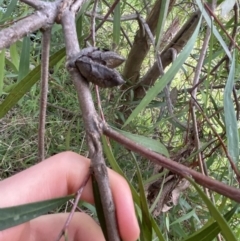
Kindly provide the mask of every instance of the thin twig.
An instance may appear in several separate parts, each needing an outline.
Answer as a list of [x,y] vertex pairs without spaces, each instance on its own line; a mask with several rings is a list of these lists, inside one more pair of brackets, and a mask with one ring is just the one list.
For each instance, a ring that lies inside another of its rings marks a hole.
[[[130,15],[125,15],[121,16],[120,20],[121,22],[133,20],[137,20],[137,14],[128,14]],[[105,16],[99,15],[100,14],[95,14],[95,18],[100,20],[104,20]],[[111,17],[107,17],[109,18],[105,19],[105,21],[112,22],[115,20]],[[92,13],[88,12],[86,12],[85,15],[91,17],[92,17]],[[106,5],[109,6],[109,4]]]
[[[96,44],[95,33],[95,25],[96,11],[98,0],[95,0],[94,2],[93,11],[91,17],[91,28],[92,44],[94,48]],[[106,121],[105,120],[105,119],[102,108],[101,104],[101,100],[99,92],[99,89],[97,85],[95,85],[95,90],[97,98],[97,101],[100,113],[102,120]]]
[[43,2],[42,4],[44,7],[40,10],[25,18],[20,20],[13,25],[0,31],[0,50],[9,46],[26,35],[37,30],[43,28],[47,27],[46,28],[54,23],[57,15],[57,8],[59,0],[55,2]]
[[[132,47],[132,44],[127,34],[121,26],[120,25],[120,29],[122,33],[126,39],[130,47]],[[110,9],[111,7],[108,3],[107,1],[103,0],[104,4],[105,3]],[[135,13],[133,16],[133,20],[136,19],[137,19],[137,15]],[[124,19],[122,20],[122,16],[120,20],[121,21],[127,21]]]
[[[112,5],[110,9],[109,9],[107,13],[104,17],[101,23],[96,27],[95,31],[97,32],[107,19],[111,13],[112,13],[114,9],[120,0],[115,0],[115,1]],[[86,41],[90,39],[91,38],[91,34],[84,40]]]
[[92,41],[92,45],[94,48],[96,44],[95,33],[96,33],[95,30],[95,26],[96,10],[98,2],[98,0],[95,0],[94,3],[93,10],[91,18],[91,27],[90,32]]
[[41,87],[40,94],[41,92],[40,103],[39,126],[38,131],[38,160],[42,162],[45,158],[45,146],[44,142],[45,132],[46,114],[47,104],[48,84],[49,68],[49,54],[50,50],[51,32],[51,27],[50,27],[45,30],[44,31],[42,35],[42,43],[41,64]]
[[213,12],[210,8],[205,2],[204,5],[206,9],[207,9],[209,13],[214,19],[216,21],[223,31],[227,36],[231,42],[234,46],[235,47],[240,51],[240,48],[234,40],[229,34],[226,30],[222,23],[220,21]]
[[75,116],[81,117],[82,115],[79,113],[68,110],[70,109],[64,108],[60,106],[55,105],[49,102],[47,102],[47,106],[49,106],[60,110],[64,112],[65,112],[70,115]]
[[[199,81],[201,71],[206,54],[211,34],[211,30],[210,27],[208,27],[206,33],[203,43],[202,48],[199,59],[198,60],[193,81],[193,86],[197,85]],[[196,116],[196,112],[194,102],[191,98],[191,113],[192,117],[193,125],[194,138],[197,151],[198,150],[200,150],[201,146],[199,138],[198,125]],[[198,161],[200,170],[202,174],[207,175],[208,175],[206,164],[202,159],[202,154],[200,151],[198,154]],[[192,92],[191,94],[194,99],[196,99],[197,89],[196,87]],[[209,198],[210,198],[210,194],[208,190],[205,187],[205,191]]]
[[240,173],[237,168],[237,166],[236,166],[228,152],[228,151],[223,141],[217,132],[213,127],[209,119],[205,114],[201,107],[196,99],[195,100],[193,96],[191,98],[193,99],[195,104],[201,112],[201,113],[204,117],[205,119],[208,123],[211,129],[217,137],[222,146],[223,149],[227,158],[228,159],[231,166],[236,176],[239,183],[240,183]]
[[84,188],[86,185],[91,175],[90,171],[86,176],[82,184],[81,185],[81,186],[77,192],[76,195],[71,211],[69,214],[69,215],[61,231],[56,240],[57,241],[59,241],[61,238],[66,232],[66,231],[68,228],[74,214],[74,213],[78,207],[78,204]]

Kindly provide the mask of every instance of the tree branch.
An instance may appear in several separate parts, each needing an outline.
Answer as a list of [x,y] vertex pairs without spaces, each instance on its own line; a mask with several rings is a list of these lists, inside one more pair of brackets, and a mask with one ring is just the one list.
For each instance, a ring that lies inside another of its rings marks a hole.
[[[144,34],[144,30],[140,24],[139,30],[137,32],[135,36],[133,45],[130,51],[124,67],[123,74],[124,78],[131,80],[132,83],[137,82],[139,79],[140,71],[142,63],[146,56],[150,48],[150,44],[148,41],[148,35]],[[146,23],[148,26],[154,37],[156,29],[158,21],[158,17],[160,12],[162,0],[157,0],[152,8],[152,10],[146,20]],[[169,12],[170,12],[172,8],[175,1],[176,0],[171,0],[169,6]]]
[[124,136],[110,128],[109,126],[103,124],[103,133],[110,138],[116,141],[132,151],[136,152],[152,161],[153,162],[181,176],[186,177],[191,176],[196,182],[202,186],[207,188],[238,202],[240,202],[240,189],[232,187],[225,184],[202,174],[183,165],[152,151],[130,140]]
[[37,11],[33,14],[25,18],[20,20],[13,25],[8,28],[4,29],[0,32],[0,50],[9,46],[26,35],[37,30],[42,28],[42,27],[46,28],[50,25],[52,25],[55,21],[58,11],[57,7],[60,0],[55,1],[57,2],[52,2],[50,3],[46,2],[42,2],[42,9]]
[[45,159],[45,140],[44,142],[45,134],[46,113],[47,105],[48,84],[49,68],[49,56],[50,48],[51,32],[51,28],[47,28],[49,29],[44,30],[42,38],[42,45],[41,66],[42,64],[41,71],[41,85],[40,110],[39,119],[38,140],[38,157],[39,161],[41,161]]
[[[183,26],[176,36],[173,39],[170,44],[167,45],[164,50],[160,55],[164,70],[172,61],[172,53],[173,52],[169,51],[172,47],[173,48],[179,53],[186,44],[189,39],[194,31],[199,20],[200,15],[200,11],[195,11],[189,19]],[[144,85],[148,88],[153,85],[159,76],[160,74],[157,61],[153,65],[144,76],[143,76],[139,85],[135,90],[135,98],[139,99],[140,98],[145,94]]]
[[[69,67],[69,72],[74,84],[77,91],[80,107],[82,112],[83,120],[86,131],[87,138],[87,142],[89,149],[89,156],[92,162],[92,169],[95,177],[97,181],[100,193],[100,196],[103,207],[104,214],[106,222],[108,236],[108,240],[113,241],[118,241],[120,240],[118,232],[116,219],[115,214],[115,209],[110,189],[107,171],[103,156],[102,149],[100,141],[101,129],[101,121],[98,116],[95,109],[92,98],[91,93],[89,89],[89,85],[81,76],[77,69]],[[68,9],[71,8],[67,8],[62,11],[62,17],[61,21],[63,26],[63,31],[65,39],[67,58],[70,62],[80,50],[79,47],[75,25],[75,13]]]

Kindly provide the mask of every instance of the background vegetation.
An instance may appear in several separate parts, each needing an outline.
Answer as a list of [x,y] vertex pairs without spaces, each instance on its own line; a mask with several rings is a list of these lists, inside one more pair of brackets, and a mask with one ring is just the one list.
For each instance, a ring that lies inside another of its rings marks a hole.
[[[209,18],[200,1],[157,0],[147,1],[128,0],[120,2],[106,21],[96,33],[96,46],[114,50],[126,58],[125,64],[118,68],[126,82],[123,86],[112,89],[100,89],[101,105],[107,122],[135,141],[153,149],[177,162],[199,171],[229,185],[238,187],[239,149],[239,129],[238,125],[239,115],[239,39],[238,35],[239,17],[238,3],[233,1],[218,1]],[[171,172],[152,163],[147,159],[132,153],[117,143],[112,141],[110,150],[105,146],[105,154],[112,167],[116,169],[115,159],[122,171],[139,194],[140,200],[144,200],[144,193],[148,204],[149,217],[142,216],[143,220],[149,220],[155,232],[148,236],[143,221],[141,240],[236,240],[240,237],[239,212],[235,202],[223,196],[205,189],[205,194],[185,180]],[[41,31],[35,31],[0,52],[0,64],[0,178],[4,179],[36,163],[38,152],[38,133],[40,89],[39,85],[41,53]],[[85,141],[85,135],[76,93],[65,67],[65,51],[61,25],[54,25],[52,30],[48,101],[45,139],[47,156],[66,150],[72,150],[87,157],[88,151]],[[3,29],[13,25],[15,21],[24,18],[34,11],[24,4],[15,0],[9,1],[0,0],[0,27]],[[76,22],[80,46],[85,48],[85,40],[89,36],[91,24],[90,19],[94,1],[87,1],[79,13]],[[103,0],[98,3],[96,25],[100,24],[112,3]],[[139,205],[135,199],[137,211],[141,217],[141,211],[145,209],[144,205]],[[159,68],[158,56],[161,57],[162,68]],[[93,86],[91,91],[98,106]]]

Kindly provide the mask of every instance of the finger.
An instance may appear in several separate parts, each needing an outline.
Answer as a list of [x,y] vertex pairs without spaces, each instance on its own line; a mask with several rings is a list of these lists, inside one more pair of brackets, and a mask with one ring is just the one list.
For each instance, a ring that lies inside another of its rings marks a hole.
[[0,187],[1,193],[5,198],[0,200],[1,207],[8,206],[18,205],[36,201],[49,199],[63,196],[65,195],[74,193],[79,188],[85,177],[88,172],[90,164],[90,160],[86,158],[71,152],[63,152],[47,159],[44,161],[33,166],[28,169],[0,182]]
[[[55,241],[59,234],[60,234],[64,224],[69,214],[70,213],[58,213],[60,214],[45,215],[31,221],[26,225],[25,225],[21,232],[16,235],[14,228],[4,231],[4,236],[2,240],[7,241],[32,241],[34,236],[34,241]],[[96,240],[101,241],[105,241],[103,234],[100,227],[91,217],[84,213],[76,212],[72,219],[69,227],[67,231],[68,240],[81,241],[94,241]],[[61,241],[65,240],[63,237]]]
[[[0,182],[1,195],[5,198],[0,200],[0,206],[3,207],[16,205],[59,197],[76,192],[79,188],[89,170],[90,160],[72,152],[65,152],[54,156],[4,181]],[[111,170],[108,170],[109,174],[110,183],[116,208],[117,217],[120,231],[122,238],[127,241],[137,240],[136,239],[139,233],[139,229],[135,215],[131,193],[128,185],[122,177]],[[91,181],[89,181],[83,191],[82,199],[83,199],[89,202],[93,202],[93,198]]]

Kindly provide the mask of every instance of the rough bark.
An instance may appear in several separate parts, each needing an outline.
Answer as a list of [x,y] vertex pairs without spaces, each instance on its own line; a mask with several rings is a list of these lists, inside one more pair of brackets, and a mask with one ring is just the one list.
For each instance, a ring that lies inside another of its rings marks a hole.
[[[142,27],[140,22],[139,29],[135,36],[134,42],[127,59],[124,67],[123,74],[124,78],[131,81],[133,84],[137,82],[138,82],[142,63],[146,56],[150,48],[150,44],[147,33],[145,35],[145,31]],[[146,20],[146,22],[148,25],[154,37],[156,30],[158,21],[158,17],[160,12],[161,6],[161,0],[157,0],[152,8],[152,10]],[[175,2],[175,0],[170,0],[169,13],[172,9],[173,5]]]

